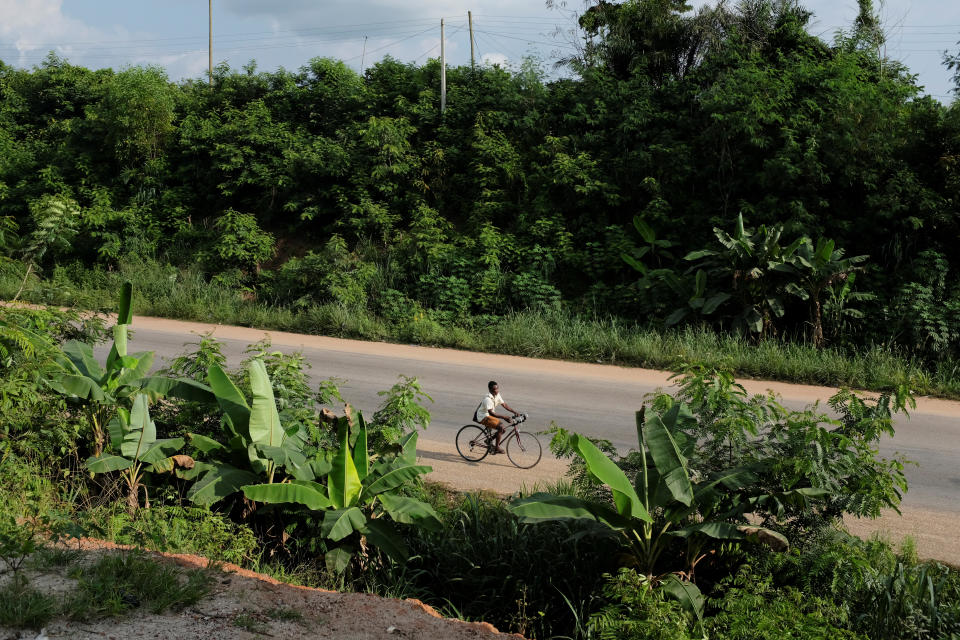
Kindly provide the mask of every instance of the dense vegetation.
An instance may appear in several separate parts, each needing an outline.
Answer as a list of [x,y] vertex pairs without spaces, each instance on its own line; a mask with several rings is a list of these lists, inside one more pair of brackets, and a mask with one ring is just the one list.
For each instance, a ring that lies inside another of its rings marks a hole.
[[[628,332],[671,327],[733,335],[745,343],[800,344],[809,363],[801,372],[746,365],[745,373],[892,388],[897,380],[853,376],[817,360],[817,352],[855,357],[877,352],[904,356],[900,369],[920,363],[938,381],[920,388],[952,393],[960,325],[958,230],[960,109],[923,96],[907,67],[878,55],[883,35],[867,0],[856,22],[829,43],[806,32],[810,12],[792,3],[763,0],[691,10],[677,0],[593,4],[580,19],[588,37],[562,77],[548,81],[534,62],[514,70],[486,67],[449,69],[447,111],[439,112],[437,61],[417,66],[386,58],[359,75],[337,60],[315,59],[298,71],[217,68],[212,87],[196,80],[172,84],[158,67],[88,70],[53,56],[29,71],[0,63],[0,245],[6,253],[0,293],[37,301],[108,306],[119,283],[111,274],[133,279],[158,313],[202,316],[229,303],[220,320],[251,321],[243,305],[296,317],[300,329],[497,348],[466,338],[511,318],[548,327],[610,317]],[[667,356],[609,346],[594,335],[590,346],[567,345],[547,353],[663,365]],[[201,282],[213,292],[177,309],[164,301],[176,290]],[[267,324],[291,323],[270,315]]]
[[[567,479],[537,493],[510,497],[463,495],[424,482],[414,454],[418,431],[430,425],[418,381],[403,377],[369,418],[344,404],[333,380],[311,386],[300,354],[280,354],[265,343],[251,345],[247,362],[226,371],[220,344],[206,335],[152,375],[153,353],[129,353],[125,345],[134,320],[126,287],[106,359],[97,358],[91,348],[109,334],[101,323],[61,311],[6,310],[0,327],[0,627],[39,628],[56,616],[79,621],[122,615],[139,606],[156,612],[196,602],[210,592],[211,571],[171,572],[135,553],[84,565],[63,540],[82,534],[152,549],[205,554],[215,562],[233,562],[300,583],[422,599],[448,614],[485,621],[532,638],[890,638],[960,637],[960,572],[918,559],[907,544],[898,553],[882,540],[860,541],[839,527],[842,516],[871,517],[898,504],[906,487],[902,461],[877,458],[877,442],[893,434],[893,416],[913,404],[907,389],[868,400],[843,390],[830,401],[835,420],[816,407],[789,411],[772,396],[749,397],[728,372],[691,365],[678,374],[676,392],[652,395],[637,416],[638,447],[621,456],[608,444],[554,426],[552,448],[572,460]],[[67,564],[77,588],[65,598],[53,599],[30,576]]]
[[[791,3],[760,0],[691,11],[675,0],[593,4],[580,19],[588,37],[564,77],[547,81],[537,67],[451,69],[446,113],[439,114],[437,62],[418,67],[386,58],[360,76],[336,61],[317,58],[298,72],[217,69],[213,85],[169,82],[160,69],[88,70],[54,57],[30,71],[0,64],[0,296],[119,310],[114,328],[72,312],[2,309],[0,329],[0,626],[38,627],[55,615],[83,619],[126,613],[116,583],[154,609],[196,602],[210,588],[207,574],[164,575],[134,554],[78,574],[76,593],[58,603],[33,587],[26,567],[63,560],[60,537],[92,535],[148,548],[196,552],[310,584],[421,599],[452,615],[485,620],[535,638],[960,638],[960,573],[878,540],[860,541],[841,530],[843,516],[873,517],[898,504],[906,488],[902,461],[877,458],[877,446],[918,387],[960,394],[955,368],[960,317],[958,232],[960,109],[923,97],[906,67],[877,56],[883,36],[866,0],[856,22],[830,44],[807,33],[808,12]],[[561,356],[664,364],[681,352],[687,360],[674,393],[650,396],[637,416],[637,449],[624,452],[556,426],[551,447],[571,460],[569,479],[533,494],[501,497],[456,494],[424,482],[415,455],[417,432],[430,423],[416,379],[401,378],[375,413],[346,408],[333,381],[310,387],[301,359],[258,343],[238,370],[228,370],[218,342],[206,337],[157,372],[153,353],[127,352],[133,310],[352,335]],[[755,375],[863,384],[889,390],[870,401],[843,390],[831,400],[832,419],[816,407],[788,411],[773,397],[748,397],[719,361]],[[178,584],[169,601],[148,601],[158,584]],[[109,335],[113,345],[104,360],[92,348]]]

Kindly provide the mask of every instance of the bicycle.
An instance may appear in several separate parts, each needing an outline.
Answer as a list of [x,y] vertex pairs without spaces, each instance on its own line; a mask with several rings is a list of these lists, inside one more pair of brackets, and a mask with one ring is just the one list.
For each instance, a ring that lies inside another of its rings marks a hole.
[[[501,441],[505,447],[507,456],[512,463],[519,468],[527,469],[536,465],[542,457],[542,450],[539,440],[531,433],[518,430],[517,426],[528,419],[527,414],[521,414],[507,424],[512,428],[505,433]],[[482,425],[465,425],[458,432],[456,436],[456,446],[459,454],[467,461],[476,462],[480,461],[496,450],[496,430]]]

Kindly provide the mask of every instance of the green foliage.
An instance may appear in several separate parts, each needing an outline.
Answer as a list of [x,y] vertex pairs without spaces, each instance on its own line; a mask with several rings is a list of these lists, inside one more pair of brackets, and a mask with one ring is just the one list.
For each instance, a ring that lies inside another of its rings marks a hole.
[[[557,519],[581,519],[595,522],[623,536],[632,563],[644,573],[652,586],[661,580],[662,560],[673,542],[682,541],[686,547],[683,567],[669,567],[692,581],[704,549],[725,540],[754,540],[779,549],[789,546],[782,535],[759,527],[745,526],[744,513],[751,511],[762,514],[774,497],[750,491],[757,478],[747,467],[733,467],[716,471],[699,470],[699,480],[693,482],[688,461],[697,443],[684,432],[695,419],[686,404],[676,403],[664,413],[637,411],[638,452],[628,457],[626,465],[633,478],[591,442],[578,434],[569,435],[569,448],[584,461],[587,476],[610,489],[613,505],[567,496],[541,493],[512,502],[510,509],[526,523]],[[666,589],[700,617],[702,613],[702,598],[694,585],[680,589]],[[788,497],[802,500],[807,492],[794,490]]]
[[54,355],[58,368],[46,373],[44,382],[55,391],[80,404],[86,416],[92,437],[91,448],[94,457],[99,457],[112,444],[114,449],[120,445],[114,434],[121,432],[124,417],[117,413],[120,409],[127,410],[132,399],[138,396],[153,398],[168,396],[191,401],[209,401],[213,395],[206,386],[186,378],[170,378],[148,375],[154,359],[154,352],[127,354],[129,328],[132,318],[132,285],[128,282],[122,286],[119,302],[118,322],[113,328],[114,341],[104,365],[95,360],[91,345],[77,340],[70,340]]
[[140,393],[133,398],[132,407],[129,411],[123,407],[118,407],[115,416],[108,425],[112,453],[101,453],[86,459],[86,467],[93,474],[120,471],[128,490],[127,501],[128,509],[131,514],[137,510],[139,503],[139,490],[144,489],[145,503],[149,506],[147,488],[143,483],[145,474],[171,472],[178,467],[193,468],[195,462],[191,457],[176,453],[185,445],[184,438],[170,438],[158,439],[156,427],[148,412],[148,395]]
[[325,557],[329,572],[344,573],[354,557],[367,555],[362,550],[361,539],[375,546],[396,562],[407,561],[407,549],[395,528],[394,523],[413,524],[422,529],[438,529],[440,523],[430,504],[401,494],[405,486],[418,480],[419,476],[430,471],[430,467],[416,465],[416,431],[412,432],[399,443],[399,454],[390,459],[379,460],[371,457],[368,448],[367,432],[362,416],[358,414],[356,430],[352,446],[349,431],[350,419],[342,417],[337,423],[339,448],[331,460],[325,486],[298,478],[289,483],[250,484],[241,488],[247,499],[272,504],[295,504],[323,514],[320,535],[329,542]]
[[714,604],[719,611],[708,619],[707,629],[716,637],[747,640],[759,640],[771,637],[826,640],[836,638],[855,640],[876,637],[851,631],[844,607],[816,594],[802,592],[789,587],[778,589],[773,586],[773,580],[768,576],[750,572],[749,567],[745,567],[716,587],[724,595]]
[[214,221],[213,227],[216,237],[206,261],[212,269],[217,271],[233,269],[239,269],[248,271],[259,270],[260,264],[273,257],[275,249],[275,240],[271,234],[260,229],[255,216],[229,209]]
[[335,303],[350,308],[359,308],[365,306],[376,268],[355,251],[350,251],[346,242],[341,236],[334,234],[319,251],[309,251],[302,257],[291,257],[271,277],[268,288],[273,298],[283,303],[301,307],[311,304]]
[[666,597],[661,591],[650,589],[645,577],[628,568],[622,568],[614,575],[607,575],[601,593],[606,604],[589,616],[589,637],[598,637],[604,640],[689,640],[699,637],[690,633],[690,623],[679,603]]
[[11,571],[18,576],[28,557],[38,549],[38,527],[36,523],[25,523],[21,525],[11,514],[3,513],[0,517],[0,559],[4,564],[6,568],[4,572]]
[[424,400],[434,401],[423,389],[417,378],[400,375],[400,381],[389,390],[378,392],[378,395],[384,398],[382,404],[374,414],[369,427],[370,444],[374,451],[380,451],[387,445],[398,441],[404,436],[419,429],[426,429],[430,422],[430,412],[423,405]]
[[863,540],[829,527],[813,532],[804,545],[786,554],[756,558],[754,571],[759,574],[774,575],[776,582],[806,594],[816,593],[818,602],[831,601],[840,609],[836,619],[846,621],[844,626],[867,637],[887,640],[923,637],[950,637],[960,629],[960,609],[957,604],[960,593],[960,572],[937,563],[919,561],[906,543],[899,554],[887,543],[879,539]]
[[157,551],[197,554],[214,561],[228,562],[242,566],[258,566],[262,552],[260,543],[249,526],[232,522],[225,514],[212,512],[203,508],[158,503],[131,516],[124,504],[115,504],[82,512],[75,517],[91,536],[105,539],[118,544],[124,544]]
[[[751,468],[753,489],[768,494],[765,507],[778,518],[796,518],[795,524],[801,527],[814,526],[846,514],[877,518],[883,509],[897,506],[907,486],[902,458],[887,460],[876,456],[877,444],[882,437],[893,435],[893,415],[913,405],[913,397],[905,385],[872,401],[843,389],[828,400],[839,419],[833,419],[820,413],[815,407],[797,411],[786,410],[773,395],[749,397],[728,371],[688,365],[678,377],[679,390],[674,398],[662,393],[654,396],[654,406],[664,410],[679,401],[688,403],[695,418],[685,430],[686,437],[698,442],[693,462],[696,467],[715,471],[727,467]],[[811,489],[823,493],[818,500],[811,502],[799,498]]]
[[[390,564],[362,576],[378,587],[377,591],[396,597],[416,597],[440,610],[462,618],[487,621],[503,631],[517,632],[533,639],[567,635],[575,628],[578,615],[585,622],[596,593],[602,584],[602,573],[615,570],[614,554],[607,540],[583,537],[588,528],[576,522],[553,522],[535,526],[521,525],[510,513],[501,499],[489,495],[455,494],[440,491],[429,499],[444,524],[440,531],[408,529],[404,534],[411,556],[405,565]],[[436,486],[427,485],[427,491],[438,491]]]

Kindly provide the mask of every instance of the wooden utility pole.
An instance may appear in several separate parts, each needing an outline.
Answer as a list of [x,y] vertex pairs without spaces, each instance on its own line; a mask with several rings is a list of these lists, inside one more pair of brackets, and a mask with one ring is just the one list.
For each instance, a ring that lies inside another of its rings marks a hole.
[[446,100],[446,78],[445,55],[444,32],[444,19],[441,19],[441,41],[440,45],[441,51],[441,74],[440,78],[441,88],[441,113],[445,112]]
[[362,76],[364,71],[365,57],[365,50],[368,37],[366,34],[364,37],[363,44],[361,62],[360,73]]
[[208,19],[209,35],[208,58],[208,73],[209,83],[212,87],[213,82],[212,67],[212,0],[208,0]]
[[468,16],[469,34],[470,40],[471,62],[471,68],[475,67],[475,51],[473,30],[472,17],[472,11],[468,11]]

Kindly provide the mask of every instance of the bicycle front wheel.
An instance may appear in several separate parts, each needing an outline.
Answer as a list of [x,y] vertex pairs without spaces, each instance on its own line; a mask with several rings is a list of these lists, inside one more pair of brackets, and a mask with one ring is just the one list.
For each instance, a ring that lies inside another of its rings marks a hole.
[[487,442],[487,435],[486,430],[478,426],[472,425],[465,425],[458,432],[456,438],[456,446],[459,454],[465,459],[472,462],[480,461],[488,455],[489,449]]
[[541,446],[538,440],[533,434],[526,432],[518,432],[517,434],[509,436],[506,443],[506,451],[509,459],[517,467],[526,469],[534,466],[540,461],[542,454]]

